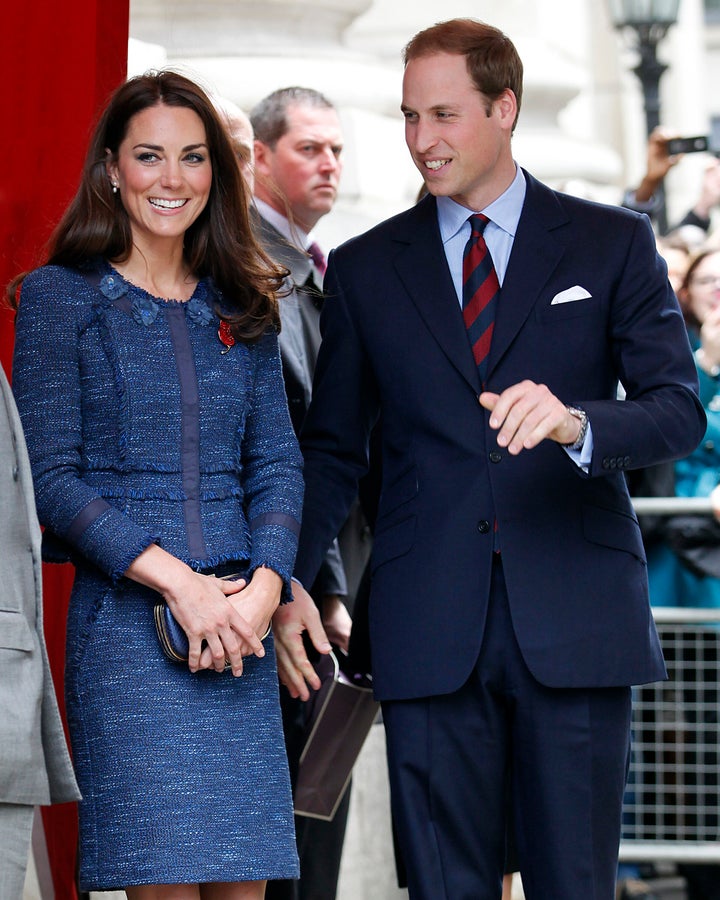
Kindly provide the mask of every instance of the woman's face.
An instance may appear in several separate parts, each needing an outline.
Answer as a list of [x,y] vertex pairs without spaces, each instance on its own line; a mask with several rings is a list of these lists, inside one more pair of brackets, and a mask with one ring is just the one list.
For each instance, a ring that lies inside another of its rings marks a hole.
[[675,293],[677,294],[683,282],[689,261],[687,252],[679,248],[673,247],[660,248],[660,253],[666,262],[668,270],[668,279]]
[[173,240],[182,242],[183,235],[204,209],[208,199],[212,181],[212,169],[204,125],[197,113],[187,108],[158,105],[139,112],[130,120],[126,135],[119,147],[116,161],[107,162],[107,170],[111,181],[118,186],[121,200],[130,220],[134,243],[141,246],[159,240]]
[[694,269],[686,289],[686,301],[690,311],[702,325],[710,312],[720,306],[720,251],[714,251],[702,259]]

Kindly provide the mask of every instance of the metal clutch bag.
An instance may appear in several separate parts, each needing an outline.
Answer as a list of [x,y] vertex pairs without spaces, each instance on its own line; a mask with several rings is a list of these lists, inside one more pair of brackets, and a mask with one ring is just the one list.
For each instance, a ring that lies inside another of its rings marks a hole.
[[[166,603],[156,603],[154,609],[154,619],[159,641],[163,651],[170,660],[180,663],[187,663],[189,651],[189,642],[186,634],[173,615]],[[220,577],[224,580],[238,580],[246,577],[246,573],[234,573]],[[270,626],[261,639],[266,639],[270,631]]]
[[189,644],[187,636],[182,628],[174,617],[168,606],[164,603],[157,603],[154,608],[155,625],[162,650],[169,659],[176,662],[188,662]]

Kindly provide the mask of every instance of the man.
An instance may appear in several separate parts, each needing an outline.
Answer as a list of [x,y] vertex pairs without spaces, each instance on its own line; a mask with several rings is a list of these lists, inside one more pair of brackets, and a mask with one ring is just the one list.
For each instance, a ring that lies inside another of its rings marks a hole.
[[[259,233],[268,255],[289,269],[288,292],[280,301],[281,324],[280,349],[290,412],[295,431],[299,434],[310,401],[313,375],[320,341],[319,322],[325,261],[310,234],[319,220],[334,208],[342,166],[342,132],[338,115],[331,102],[316,90],[292,87],[274,91],[251,110],[251,121],[255,136],[255,196]],[[273,900],[291,896],[306,900],[331,900],[335,897],[349,801],[349,792],[331,823],[297,816],[296,824],[302,876],[298,885],[275,883],[268,886],[267,896]],[[351,621],[344,600],[348,593],[346,574],[336,540],[327,554],[311,591],[319,606],[328,637],[345,652],[348,648]],[[306,731],[307,706],[282,692],[284,728],[293,781]]]
[[[646,213],[653,219],[656,215],[663,196],[663,182],[668,172],[684,158],[684,154],[671,155],[668,150],[669,141],[679,135],[673,130],[658,126],[653,130],[648,139],[645,173],[636,189],[626,191],[622,204],[627,208]],[[697,234],[700,242],[706,237],[711,227],[711,218],[713,210],[720,204],[720,160],[711,157],[705,167],[699,194],[694,204],[680,221],[667,230],[668,234],[672,232],[683,232],[688,226]]]
[[67,748],[53,688],[42,625],[40,530],[35,509],[33,486],[25,442],[16,408],[4,371],[0,368],[0,506],[3,512],[0,518],[0,580],[3,586],[0,608],[0,896],[5,900],[19,900],[22,896],[35,805],[72,801],[80,799]]
[[[630,685],[666,677],[649,605],[643,545],[623,476],[625,470],[688,454],[703,436],[704,422],[685,328],[645,216],[556,194],[515,164],[510,145],[522,94],[522,64],[513,45],[500,31],[476,20],[458,19],[419,32],[406,48],[402,106],[409,150],[431,194],[416,206],[335,250],[329,259],[321,350],[303,438],[306,491],[296,575],[303,584],[311,583],[325,547],[343,518],[366,465],[368,434],[382,409],[382,490],[374,534],[370,632],[375,692],[384,705],[393,810],[413,900],[498,900],[503,869],[506,790],[510,787],[521,872],[527,900],[613,900],[630,729]],[[293,693],[303,694],[307,665],[287,617],[304,617],[317,635],[299,587],[296,601],[280,611],[278,633],[292,662],[281,674]],[[615,399],[620,378],[628,399]]]
[[249,118],[243,110],[230,100],[222,97],[218,97],[213,101],[216,108],[226,126],[238,163],[241,172],[249,189],[249,194],[252,195],[254,184],[254,138],[253,129]]

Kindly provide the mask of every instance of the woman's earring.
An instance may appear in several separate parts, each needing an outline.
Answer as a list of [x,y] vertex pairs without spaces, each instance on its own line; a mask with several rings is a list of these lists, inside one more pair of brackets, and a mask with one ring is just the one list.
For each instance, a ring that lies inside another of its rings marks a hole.
[[113,194],[116,194],[118,191],[118,184],[114,182],[112,182],[112,188]]

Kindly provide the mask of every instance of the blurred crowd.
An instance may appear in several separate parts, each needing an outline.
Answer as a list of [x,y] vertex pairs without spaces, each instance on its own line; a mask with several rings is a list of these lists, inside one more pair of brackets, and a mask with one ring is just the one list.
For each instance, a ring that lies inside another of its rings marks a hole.
[[[684,155],[669,152],[675,132],[657,127],[648,138],[646,171],[637,187],[624,195],[623,205],[649,215],[656,227],[658,251],[667,264],[668,276],[682,310],[697,369],[701,400],[708,420],[704,440],[689,457],[630,474],[630,491],[637,496],[666,496],[710,498],[713,514],[640,517],[647,552],[651,602],[654,607],[720,608],[720,231],[715,220],[720,204],[720,159],[709,153],[695,197],[690,198],[684,216],[663,232],[657,225],[658,212],[664,202],[663,181],[672,168],[683,163]],[[679,702],[698,697],[701,681],[705,702],[697,708],[688,747],[687,733],[676,737],[685,744],[686,759],[702,752],[708,771],[718,773],[717,642],[712,625],[695,627],[702,652],[683,677],[685,685],[675,689]],[[719,900],[720,877],[717,864],[688,864],[677,867],[687,882],[688,900]],[[629,878],[621,882],[620,897],[650,896],[653,866],[628,868]],[[718,791],[704,791],[692,796],[691,805],[705,810],[717,822]],[[717,773],[708,778],[717,785]]]

